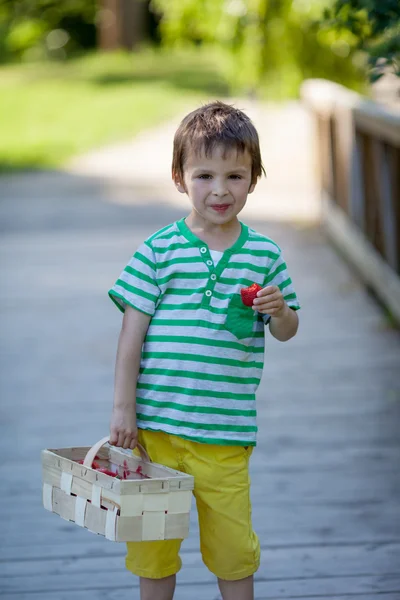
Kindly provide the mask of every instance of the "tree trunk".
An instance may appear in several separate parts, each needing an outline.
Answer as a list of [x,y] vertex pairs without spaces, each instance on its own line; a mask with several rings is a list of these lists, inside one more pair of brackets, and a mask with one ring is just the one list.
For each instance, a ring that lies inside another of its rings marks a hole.
[[101,50],[114,50],[120,48],[133,49],[148,37],[148,18],[149,4],[148,0],[100,0],[99,4],[98,35],[98,45]]

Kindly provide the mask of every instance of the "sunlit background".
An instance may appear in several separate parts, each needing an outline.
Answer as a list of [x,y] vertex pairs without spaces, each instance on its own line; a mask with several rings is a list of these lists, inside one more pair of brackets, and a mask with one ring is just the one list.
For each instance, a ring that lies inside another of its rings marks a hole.
[[[188,103],[215,97],[244,96],[276,101],[298,97],[303,79],[323,77],[367,94],[372,93],[369,83],[377,74],[399,70],[399,64],[392,62],[398,52],[398,9],[392,0],[378,3],[374,15],[359,9],[372,3],[318,0],[173,0],[0,0],[0,170],[58,166],[72,156],[99,145],[128,137],[149,126],[179,112]],[[380,47],[378,68],[374,60],[374,49]]]

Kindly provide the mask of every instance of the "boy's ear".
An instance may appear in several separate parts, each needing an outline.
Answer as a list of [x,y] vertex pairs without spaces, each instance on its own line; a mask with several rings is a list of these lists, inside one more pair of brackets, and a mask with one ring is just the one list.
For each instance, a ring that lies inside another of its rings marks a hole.
[[184,183],[180,177],[177,173],[173,173],[172,176],[175,186],[180,193],[187,193]]
[[257,182],[253,182],[255,183],[252,183],[249,189],[248,194],[250,194],[254,191],[257,184]]

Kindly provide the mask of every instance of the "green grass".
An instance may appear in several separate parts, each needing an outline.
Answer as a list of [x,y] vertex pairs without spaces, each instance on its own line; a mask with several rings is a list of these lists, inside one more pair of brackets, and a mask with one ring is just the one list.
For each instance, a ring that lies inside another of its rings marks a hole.
[[139,53],[95,54],[63,63],[47,63],[4,66],[0,68],[0,171],[57,167],[73,156],[100,145],[131,137],[144,128],[154,125],[173,115],[196,106],[202,101],[228,95],[229,87],[214,57],[191,52],[157,52],[149,49]]

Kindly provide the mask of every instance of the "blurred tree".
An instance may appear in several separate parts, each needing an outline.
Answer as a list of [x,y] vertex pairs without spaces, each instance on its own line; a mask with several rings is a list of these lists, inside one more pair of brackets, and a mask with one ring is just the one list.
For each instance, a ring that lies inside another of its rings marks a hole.
[[361,79],[358,67],[347,59],[348,55],[333,32],[321,33],[316,23],[321,17],[323,10],[333,0],[152,0],[152,8],[160,14],[160,32],[163,43],[167,45],[200,44],[213,44],[229,56],[230,79],[234,85],[251,93],[261,89],[268,89],[275,96],[295,95],[303,78],[324,76],[359,89]]
[[233,58],[232,75],[238,84],[244,84],[251,90],[257,86],[265,73],[274,69],[287,61],[288,18],[294,0],[153,0],[152,6],[161,13],[160,31],[163,41],[168,45],[180,45],[186,43],[211,43],[220,45],[231,53]]
[[78,51],[95,47],[96,41],[96,24],[97,0],[0,0],[0,58],[1,62],[18,58],[41,58],[45,57],[64,58]]
[[371,80],[375,81],[390,70],[400,77],[400,0],[335,0],[333,7],[325,11],[323,24],[328,27],[334,27],[338,32],[350,31],[353,37],[352,42],[353,49],[365,51],[369,56],[369,73]]

